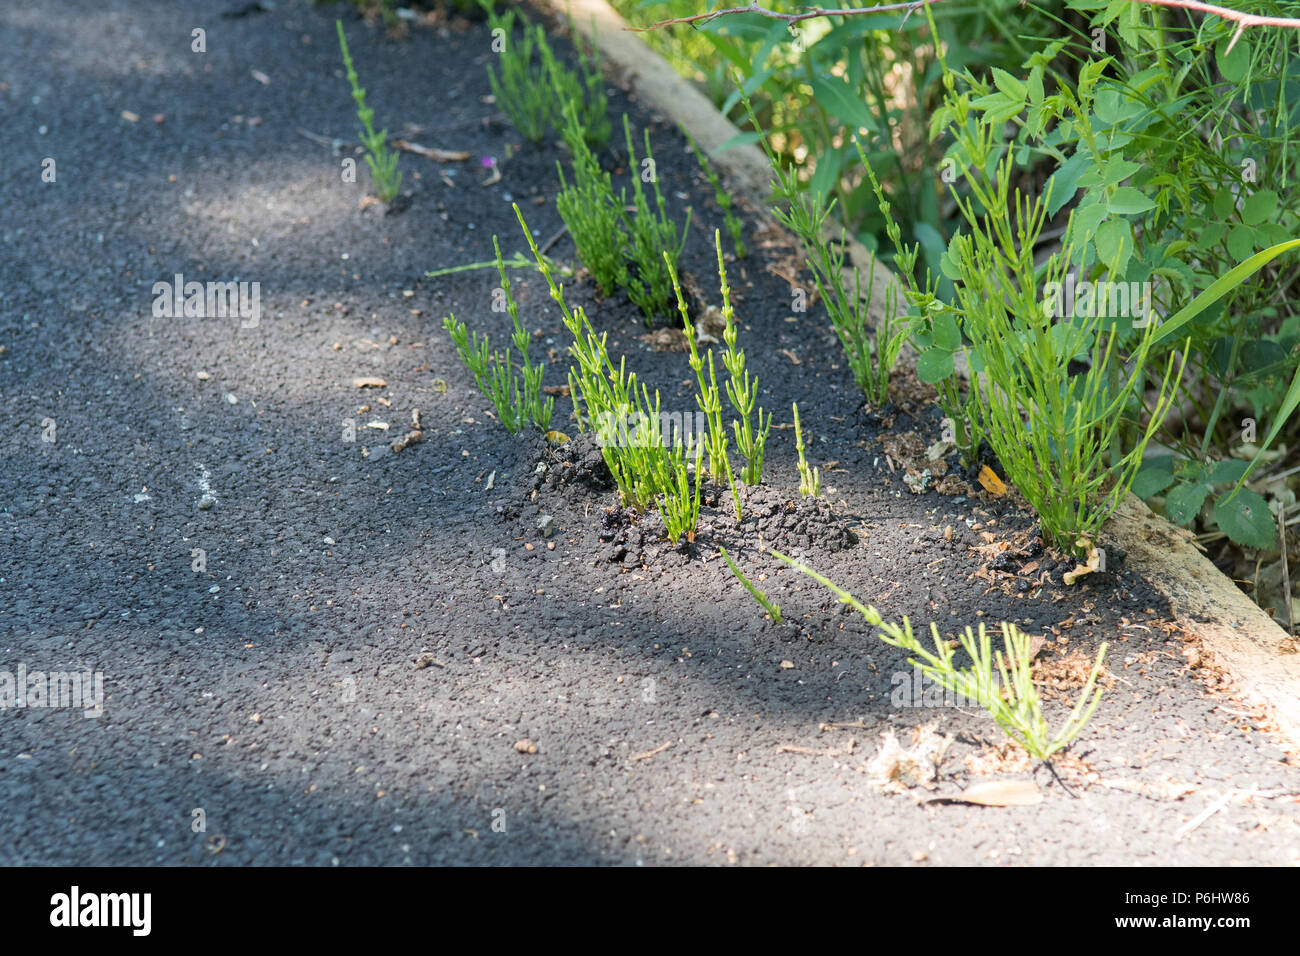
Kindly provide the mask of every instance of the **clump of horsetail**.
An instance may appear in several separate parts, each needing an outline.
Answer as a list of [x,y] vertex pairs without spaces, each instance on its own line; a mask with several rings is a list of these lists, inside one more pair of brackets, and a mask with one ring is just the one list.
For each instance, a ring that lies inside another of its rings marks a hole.
[[705,378],[704,363],[698,348],[694,326],[689,315],[675,266],[666,252],[664,257],[683,323],[689,350],[689,365],[696,375],[698,384],[697,401],[706,418],[708,436],[704,441],[709,457],[709,472],[715,481],[721,481],[724,476],[731,490],[737,521],[742,517],[741,505],[731,465],[727,454],[728,438],[721,417],[721,400],[718,388],[712,349],[708,354],[708,379]]
[[513,434],[530,421],[542,430],[548,429],[553,414],[554,398],[542,398],[542,381],[545,365],[531,362],[529,353],[530,335],[519,318],[517,306],[510,291],[510,285],[496,236],[493,240],[497,267],[501,282],[499,298],[510,315],[514,329],[512,340],[520,355],[518,378],[508,346],[503,354],[491,351],[489,336],[470,332],[464,323],[449,314],[444,320],[444,327],[449,333],[462,360],[472,373],[479,388],[494,404],[501,424]]

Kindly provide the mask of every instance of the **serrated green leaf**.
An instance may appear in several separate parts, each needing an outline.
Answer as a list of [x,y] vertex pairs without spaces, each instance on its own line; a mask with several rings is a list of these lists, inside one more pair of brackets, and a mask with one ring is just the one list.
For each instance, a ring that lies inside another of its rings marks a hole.
[[1244,461],[1229,459],[1215,463],[1209,475],[1209,481],[1213,484],[1218,484],[1237,481],[1246,471],[1248,467],[1248,463]]
[[1027,88],[1027,92],[1029,103],[1037,107],[1044,100],[1043,70],[1041,66],[1037,66],[1031,72],[1028,79]]
[[1213,203],[1213,211],[1215,218],[1222,220],[1226,220],[1235,209],[1235,196],[1229,188],[1225,187],[1216,193]]
[[1225,495],[1216,501],[1213,513],[1219,527],[1233,542],[1255,548],[1266,549],[1279,544],[1275,520],[1262,496],[1251,490],[1243,488],[1234,495]]
[[1098,227],[1106,215],[1106,208],[1100,202],[1080,207],[1074,211],[1072,235],[1066,240],[1077,246],[1081,246],[1084,240],[1091,234],[1095,234]]
[[1227,224],[1223,222],[1214,222],[1207,225],[1196,234],[1194,246],[1198,251],[1205,251],[1219,245],[1227,231]]
[[1166,467],[1144,465],[1135,477],[1131,486],[1132,492],[1140,498],[1147,499],[1166,489],[1175,480],[1171,470]]
[[1110,159],[1106,162],[1102,180],[1102,184],[1106,186],[1116,185],[1138,172],[1143,168],[1141,164],[1118,157]]
[[1138,189],[1134,187],[1119,187],[1109,199],[1108,204],[1111,214],[1124,215],[1140,213],[1154,208],[1155,203]]
[[992,73],[995,85],[1000,90],[1009,98],[1016,100],[1023,104],[1028,94],[1028,90],[1024,82],[1016,78],[1003,69],[992,67]]
[[1066,204],[1072,200],[1077,191],[1079,177],[1091,167],[1091,156],[1085,149],[1079,149],[1056,170],[1049,179],[1047,187],[1050,191],[1047,209],[1049,216],[1053,216]]
[[1100,225],[1096,232],[1094,240],[1098,258],[1101,263],[1108,267],[1116,262],[1115,276],[1125,276],[1128,261],[1131,257],[1133,249],[1132,230],[1128,221],[1123,219],[1110,219]]
[[1198,515],[1211,488],[1202,482],[1178,484],[1165,498],[1166,515],[1171,522],[1178,525],[1187,525]]

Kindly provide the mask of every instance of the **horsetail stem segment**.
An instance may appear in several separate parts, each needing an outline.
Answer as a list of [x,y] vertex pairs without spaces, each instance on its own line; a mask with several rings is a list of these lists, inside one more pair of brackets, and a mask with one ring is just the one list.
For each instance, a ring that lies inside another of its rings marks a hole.
[[755,585],[742,573],[724,548],[720,548],[721,553],[733,574],[745,588],[764,609],[776,625],[784,624],[779,605],[769,599],[765,593]]
[[[494,259],[427,271],[424,276],[432,278],[455,274],[482,269],[492,268],[496,266],[496,260]],[[510,258],[504,260],[505,267],[512,269],[523,269],[536,270],[536,261],[516,251]],[[572,275],[572,269],[554,262],[548,259],[552,267],[565,277]]]
[[820,474],[817,468],[809,468],[804,454],[805,448],[802,436],[801,426],[797,403],[793,403],[793,415],[796,438],[796,446],[798,457],[798,466],[800,477],[800,495],[806,497],[810,496],[815,497],[820,494]]
[[738,332],[735,324],[722,250],[720,231],[715,230],[715,237],[724,323],[724,342],[726,349],[722,358],[729,375],[726,391],[733,407],[740,417],[733,425],[738,450],[746,458],[746,465],[742,472],[742,480],[748,485],[756,485],[761,482],[766,443],[772,422],[770,412],[764,425],[762,407],[758,409],[758,431],[754,432],[750,418],[757,399],[757,379],[752,381],[746,367],[744,352],[736,347]]
[[386,202],[391,202],[398,195],[402,178],[401,172],[397,170],[398,152],[388,149],[386,141],[387,129],[375,132],[373,126],[374,110],[365,106],[365,89],[360,87],[358,76],[354,68],[341,21],[336,20],[336,28],[347,75],[363,130],[359,138],[367,150],[365,158],[380,198]]

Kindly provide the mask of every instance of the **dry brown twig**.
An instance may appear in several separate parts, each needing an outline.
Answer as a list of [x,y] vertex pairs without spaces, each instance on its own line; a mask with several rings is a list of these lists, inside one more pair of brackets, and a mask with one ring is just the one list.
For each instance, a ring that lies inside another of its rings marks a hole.
[[[832,16],[852,16],[907,11],[908,16],[928,3],[932,5],[943,0],[910,0],[906,2],[887,3],[869,7],[832,9],[816,7],[806,8],[802,13],[786,13],[765,9],[756,3],[661,21],[645,27],[626,27],[634,32],[644,32],[672,25],[706,23],[730,14],[749,13],[785,21],[792,30],[797,23],[810,19]],[[1135,3],[1144,3],[1199,12],[1220,17],[1236,23],[1237,27],[1225,52],[1231,51],[1247,28],[1257,26],[1269,26],[1283,28],[1300,28],[1300,18],[1256,15],[1196,0],[1130,0]]]
[[656,755],[665,751],[672,745],[673,741],[668,741],[656,748],[646,752],[634,755],[630,759],[631,762],[650,759]]

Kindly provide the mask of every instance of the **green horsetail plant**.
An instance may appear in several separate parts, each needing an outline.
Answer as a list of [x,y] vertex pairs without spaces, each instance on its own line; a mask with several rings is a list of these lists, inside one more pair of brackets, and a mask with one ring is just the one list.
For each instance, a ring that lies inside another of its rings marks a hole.
[[1031,639],[1010,623],[1002,623],[1003,650],[992,652],[990,635],[981,622],[977,638],[968,625],[957,641],[973,662],[971,667],[959,668],[954,664],[955,648],[941,637],[936,623],[930,625],[935,650],[931,652],[915,637],[909,620],[904,617],[902,626],[885,621],[873,606],[866,606],[833,582],[794,559],[774,551],[772,555],[836,593],[841,603],[851,606],[875,629],[881,641],[915,655],[908,661],[934,683],[980,705],[989,712],[1006,734],[1037,759],[1048,760],[1074,740],[1088,723],[1100,702],[1103,690],[1096,684],[1109,646],[1104,642],[1076,705],[1055,734],[1043,716],[1041,702],[1033,683]]
[[740,418],[732,422],[738,450],[746,459],[746,465],[742,472],[742,480],[748,485],[756,485],[761,482],[767,437],[772,423],[770,412],[764,425],[762,408],[758,407],[756,432],[752,427],[750,417],[754,410],[757,397],[757,379],[752,380],[746,368],[744,352],[736,347],[737,331],[722,251],[720,232],[715,229],[715,237],[724,322],[724,342],[726,349],[723,355],[723,362],[729,374],[726,390],[731,403]]
[[374,111],[365,105],[365,90],[359,84],[359,78],[354,68],[341,21],[336,20],[337,33],[348,79],[363,129],[360,139],[367,151],[365,158],[380,198],[389,203],[398,195],[403,174],[397,170],[398,152],[388,149],[386,128],[376,133],[373,126]]
[[489,336],[471,332],[451,314],[444,319],[444,324],[462,360],[472,373],[479,388],[495,405],[500,422],[510,433],[516,433],[530,421],[543,431],[549,428],[553,412],[554,398],[542,399],[542,379],[545,367],[543,363],[533,364],[529,356],[529,334],[518,317],[517,307],[509,290],[509,284],[495,235],[494,242],[503,296],[514,327],[513,341],[520,354],[520,374],[517,379],[508,346],[504,353],[492,353]]
[[[851,290],[845,280],[846,256],[843,228],[840,232],[840,241],[833,243],[825,235],[826,223],[836,203],[827,204],[820,191],[801,188],[796,168],[779,161],[765,135],[759,135],[773,174],[772,186],[775,218],[798,238],[803,247],[816,288],[847,357],[855,381],[871,405],[878,407],[887,403],[889,382],[902,350],[912,332],[911,322],[899,318],[896,291],[892,284],[885,289],[885,307],[879,326],[873,329],[869,313],[876,278],[875,257],[870,260],[865,290],[859,270],[852,266],[853,281]],[[761,128],[750,109],[750,117],[757,130]],[[749,110],[747,97],[741,96]]]
[[[1146,425],[1137,427],[1132,447],[1112,460],[1111,449],[1122,423],[1131,420],[1130,402],[1143,391],[1148,356],[1158,331],[1155,322],[1144,326],[1125,362],[1116,355],[1120,326],[1101,313],[1061,321],[1038,299],[1038,281],[1048,288],[1062,288],[1075,250],[1069,241],[1040,268],[1035,262],[1035,248],[1047,218],[1045,198],[1031,199],[1011,190],[1012,157],[1010,153],[979,181],[968,172],[973,198],[959,203],[969,230],[955,237],[949,251],[965,331],[973,344],[970,406],[976,422],[1016,486],[1039,515],[1044,535],[1073,555],[1087,555],[1097,531],[1121,503],[1141,465],[1145,447],[1172,406],[1183,370],[1172,350],[1163,371],[1156,369],[1155,401]],[[1071,375],[1068,364],[1083,355],[1091,359],[1085,372]],[[1074,228],[1071,214],[1066,236]],[[978,215],[975,200],[986,212]]]
[[570,368],[568,379],[576,417],[581,431],[589,424],[598,437],[602,455],[615,480],[624,504],[643,512],[659,500],[668,532],[676,544],[683,534],[691,540],[699,516],[701,447],[696,449],[696,486],[693,498],[689,489],[686,447],[680,434],[671,436],[666,446],[662,429],[659,392],[651,400],[649,390],[637,381],[635,373],[628,373],[623,358],[616,370],[607,353],[605,333],[597,334],[581,306],[570,310],[545,258],[541,254],[517,204],[513,208],[554,301],[559,305],[565,325],[574,338],[569,350],[578,365]]
[[720,548],[721,553],[733,574],[738,580],[767,613],[775,624],[780,625],[784,623],[779,605],[769,599],[765,593],[755,585],[742,573],[724,548]]
[[683,126],[681,131],[687,140],[705,177],[714,190],[716,200],[723,213],[725,227],[730,235],[737,258],[744,258],[748,253],[742,237],[742,222],[732,209],[733,199],[723,186],[719,177],[712,167],[707,157],[700,149],[692,136]]
[[611,134],[611,125],[607,115],[608,104],[603,77],[600,72],[594,30],[592,34],[592,48],[589,56],[570,20],[570,31],[580,71],[576,73],[559,63],[542,33],[540,47],[543,66],[549,79],[549,91],[552,104],[553,123],[560,124],[566,104],[573,104],[579,127],[586,142],[598,147],[606,146]]
[[704,443],[707,447],[709,458],[709,472],[715,481],[721,481],[724,475],[731,490],[737,521],[741,520],[742,508],[731,465],[727,454],[728,436],[721,419],[721,400],[717,383],[712,349],[708,354],[708,380],[704,374],[704,363],[699,353],[694,325],[690,319],[674,264],[665,251],[664,260],[671,280],[689,349],[689,364],[696,375],[698,388],[697,401],[706,418],[708,436]]
[[[481,0],[481,5],[488,15],[490,29],[495,39],[493,49],[500,54],[501,76],[490,64],[488,68],[489,80],[496,105],[521,135],[530,142],[540,142],[553,120],[553,93],[549,79],[549,71],[545,62],[534,63],[534,51],[539,45],[543,51],[549,52],[544,30],[540,25],[535,26],[523,16],[524,25],[518,41],[511,36],[517,13],[508,8],[503,15],[496,14],[494,0]],[[498,41],[502,47],[497,51]]]
[[[667,314],[671,308],[672,290],[670,279],[661,264],[661,257],[667,257],[674,267],[684,247],[691,219],[691,209],[687,209],[685,223],[679,238],[677,225],[667,213],[666,202],[660,189],[651,151],[649,129],[644,131],[645,158],[638,161],[628,119],[625,113],[623,121],[634,193],[635,217],[628,225],[630,246],[628,250],[634,266],[628,273],[626,286],[630,300],[641,309],[648,325],[655,316]],[[643,186],[645,180],[653,187],[655,207],[652,211]]]
[[621,197],[616,200],[609,173],[603,170],[588,146],[572,103],[565,107],[564,139],[572,154],[573,184],[567,182],[557,163],[562,188],[556,200],[556,208],[573,239],[578,256],[591,274],[602,295],[607,296],[628,285],[628,273],[624,250],[627,240]]
[[806,497],[810,496],[815,497],[820,494],[820,474],[817,468],[809,468],[804,453],[805,448],[802,435],[801,426],[797,403],[793,403],[793,415],[796,438],[796,448],[798,456],[798,466],[800,477],[800,495]]

